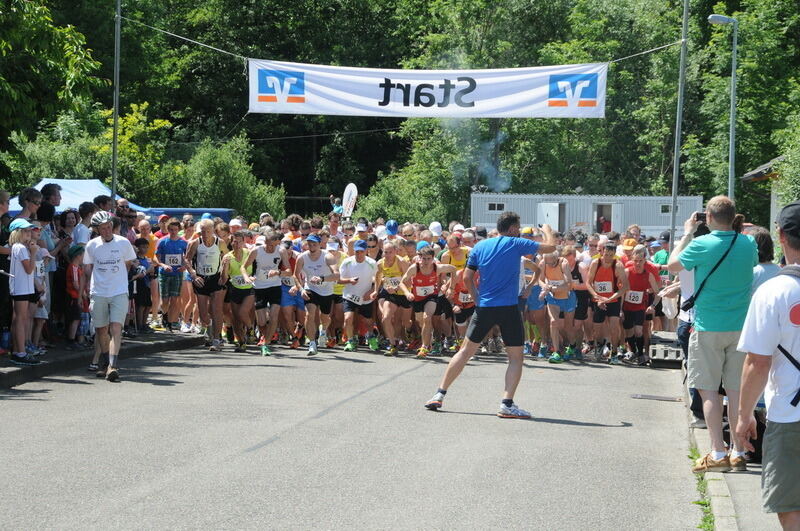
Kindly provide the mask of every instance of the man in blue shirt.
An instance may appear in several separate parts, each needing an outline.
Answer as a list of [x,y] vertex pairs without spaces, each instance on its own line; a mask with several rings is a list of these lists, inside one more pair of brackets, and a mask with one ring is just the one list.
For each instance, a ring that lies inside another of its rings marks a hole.
[[[518,307],[518,294],[521,260],[524,255],[553,252],[556,248],[553,232],[549,225],[543,225],[544,239],[542,243],[520,238],[520,218],[515,212],[504,212],[497,220],[498,237],[480,241],[471,251],[464,275],[464,283],[471,296],[476,302],[476,308],[467,331],[465,341],[449,363],[437,392],[424,406],[432,411],[442,407],[443,398],[449,388],[478,349],[480,343],[494,326],[499,326],[504,340],[509,361],[505,379],[505,390],[500,410],[497,415],[502,418],[531,418],[530,413],[517,407],[512,400],[520,380],[523,366],[523,355],[522,350],[524,339],[522,317]],[[475,288],[476,272],[480,275],[480,292]]]

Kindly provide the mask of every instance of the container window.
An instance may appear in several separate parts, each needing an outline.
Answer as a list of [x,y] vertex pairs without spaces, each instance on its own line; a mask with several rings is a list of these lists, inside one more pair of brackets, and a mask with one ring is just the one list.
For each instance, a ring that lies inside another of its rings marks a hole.
[[[670,214],[671,212],[671,204],[661,204],[660,207],[660,213],[663,214]],[[676,208],[676,212],[680,209]]]
[[488,206],[488,210],[491,211],[501,211],[505,210],[505,208],[504,203],[489,203]]

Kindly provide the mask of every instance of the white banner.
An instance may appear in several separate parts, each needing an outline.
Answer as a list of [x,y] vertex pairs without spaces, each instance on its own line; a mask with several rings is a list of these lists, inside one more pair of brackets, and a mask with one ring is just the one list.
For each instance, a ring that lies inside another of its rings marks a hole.
[[469,70],[403,70],[339,67],[249,59],[249,113],[266,113],[414,117],[434,117],[604,118],[608,63],[505,69]]

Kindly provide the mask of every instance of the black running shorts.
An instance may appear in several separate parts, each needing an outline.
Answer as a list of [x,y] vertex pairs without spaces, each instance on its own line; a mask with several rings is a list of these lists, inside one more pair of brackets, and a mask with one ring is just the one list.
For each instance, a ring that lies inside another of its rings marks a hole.
[[322,314],[328,315],[331,313],[334,297],[334,295],[323,296],[312,290],[308,289],[307,288],[306,293],[309,298],[305,305],[316,305]]
[[219,273],[214,275],[206,276],[202,276],[204,283],[203,287],[198,287],[193,281],[192,284],[193,289],[196,295],[209,296],[215,292],[225,288],[225,286],[219,283],[220,277]]
[[475,306],[467,308],[462,308],[460,312],[458,313],[453,312],[454,320],[457,325],[462,325],[466,323],[473,315],[475,310]]
[[282,294],[282,290],[280,285],[267,288],[259,288],[255,289],[255,309],[265,309],[272,305],[279,306],[281,301]]
[[590,295],[588,290],[575,290],[574,292],[576,296],[577,302],[576,309],[574,315],[574,320],[579,321],[587,319],[588,315],[588,311],[590,303]]
[[428,302],[436,303],[438,308],[438,295],[431,295],[420,301],[412,301],[413,313],[420,313],[424,312],[425,307]]
[[522,347],[524,340],[524,335],[522,319],[518,306],[514,304],[509,306],[481,307],[476,308],[466,333],[466,337],[472,342],[479,343],[483,340],[494,326],[499,326],[504,344],[508,347]]
[[606,304],[606,309],[602,309],[595,303],[593,303],[593,321],[596,325],[605,322],[607,317],[619,317],[621,308],[620,302],[617,300],[613,302]]
[[385,299],[391,303],[399,307],[404,308],[411,308],[411,303],[405,295],[400,292],[397,292],[393,294],[388,293],[383,287],[379,293],[378,300]]
[[235,304],[242,304],[247,297],[253,294],[253,288],[248,288],[244,289],[231,286],[229,286],[227,292],[228,298],[230,303]]
[[631,329],[635,326],[643,326],[645,319],[645,310],[625,310],[624,313],[623,328],[627,330]]
[[343,303],[343,312],[346,313],[350,312],[354,312],[358,314],[367,319],[371,319],[373,314],[373,306],[372,301],[366,304],[360,305],[344,298]]

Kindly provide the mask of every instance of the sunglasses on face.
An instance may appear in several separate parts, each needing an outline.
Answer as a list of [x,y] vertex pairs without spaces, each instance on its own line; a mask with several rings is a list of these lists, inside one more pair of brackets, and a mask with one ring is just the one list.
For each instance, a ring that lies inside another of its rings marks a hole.
[[30,203],[31,203],[38,206],[41,205],[41,201],[35,201],[31,200]]
[[377,245],[371,245],[373,246],[368,245],[367,248],[370,249],[376,249],[377,247]]

